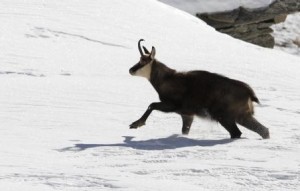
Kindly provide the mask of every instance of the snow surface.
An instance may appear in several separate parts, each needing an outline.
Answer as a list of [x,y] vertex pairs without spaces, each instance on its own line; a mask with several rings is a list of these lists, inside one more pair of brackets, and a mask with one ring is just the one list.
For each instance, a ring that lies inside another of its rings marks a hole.
[[172,6],[190,13],[194,15],[197,13],[202,13],[219,12],[228,11],[241,7],[253,9],[259,8],[266,7],[270,4],[276,0],[158,0]]
[[286,21],[282,23],[275,25],[272,27],[274,31],[273,35],[275,38],[275,48],[282,50],[291,54],[297,55],[300,56],[300,13],[296,13],[294,14],[288,15]]
[[[179,9],[187,12],[195,16],[198,13],[203,13],[218,12],[229,11],[235,9],[239,7],[244,7],[252,9],[266,7],[270,4],[274,2],[274,0],[225,0],[221,1],[217,0],[158,0]],[[277,25],[273,25],[272,28],[274,31],[273,35],[275,38],[275,48],[286,52],[292,54],[300,56],[300,13],[294,13],[296,14],[289,15],[284,23],[281,23]]]
[[[119,1],[115,0],[65,0],[61,1],[43,0],[1,0],[0,5],[0,89],[0,129],[1,133],[0,146],[0,190],[18,191],[89,190],[249,190],[300,190],[300,150],[300,92],[299,57],[251,45],[216,32],[197,18],[153,0],[142,1],[136,0]],[[256,92],[262,104],[256,106],[256,118],[271,130],[271,140],[263,140],[256,134],[241,127],[242,139],[230,140],[227,132],[218,123],[196,119],[193,125],[189,136],[181,136],[181,119],[177,115],[154,112],[147,121],[147,125],[137,130],[129,130],[129,124],[139,118],[151,102],[159,100],[157,95],[147,80],[129,75],[128,69],[138,61],[137,40],[144,37],[147,47],[156,46],[157,58],[173,68],[180,70],[202,69],[223,74],[249,83]]]

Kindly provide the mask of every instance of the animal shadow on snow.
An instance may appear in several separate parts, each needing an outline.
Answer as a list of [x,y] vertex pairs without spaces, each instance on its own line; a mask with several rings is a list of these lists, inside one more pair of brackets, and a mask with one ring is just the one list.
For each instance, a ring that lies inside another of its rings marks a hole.
[[125,138],[123,142],[124,143],[106,144],[86,144],[82,143],[76,144],[74,146],[61,149],[59,151],[63,152],[66,151],[82,151],[95,148],[108,147],[124,147],[131,148],[139,150],[164,150],[173,149],[196,146],[209,147],[217,145],[227,144],[232,142],[235,140],[231,139],[211,140],[197,140],[184,137],[177,135],[172,135],[172,136],[164,138],[153,139],[136,141],[132,140],[136,137],[126,136],[123,137]]

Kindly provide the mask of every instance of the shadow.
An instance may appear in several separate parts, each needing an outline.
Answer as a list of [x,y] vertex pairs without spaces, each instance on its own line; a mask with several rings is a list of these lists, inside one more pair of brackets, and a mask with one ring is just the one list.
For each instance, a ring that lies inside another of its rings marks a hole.
[[166,138],[152,139],[148,140],[134,141],[134,137],[128,136],[124,136],[125,139],[124,139],[123,143],[109,144],[82,144],[84,143],[76,144],[71,147],[67,147],[59,150],[60,152],[69,151],[82,151],[99,147],[126,147],[135,149],[140,150],[165,150],[181,148],[188,147],[200,146],[205,147],[209,147],[217,145],[227,144],[232,142],[235,140],[233,139],[210,140],[197,140],[184,137],[177,135],[173,135],[171,136]]

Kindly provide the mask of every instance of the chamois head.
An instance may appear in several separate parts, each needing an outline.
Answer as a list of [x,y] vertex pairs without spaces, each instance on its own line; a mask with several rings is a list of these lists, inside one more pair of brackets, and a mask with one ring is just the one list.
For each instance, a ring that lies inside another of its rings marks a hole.
[[139,76],[147,78],[149,81],[151,75],[152,65],[155,58],[155,48],[152,46],[151,54],[143,45],[143,49],[145,53],[145,54],[143,53],[140,42],[145,40],[141,39],[138,42],[138,49],[140,53],[141,57],[140,56],[140,61],[131,68],[130,67],[129,73],[134,76]]

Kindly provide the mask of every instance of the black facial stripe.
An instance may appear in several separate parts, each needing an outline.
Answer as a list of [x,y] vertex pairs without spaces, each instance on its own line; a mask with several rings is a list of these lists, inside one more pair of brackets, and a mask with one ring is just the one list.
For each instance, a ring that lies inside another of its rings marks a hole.
[[135,72],[144,66],[145,65],[143,65],[139,63],[135,64],[130,70],[131,72]]

